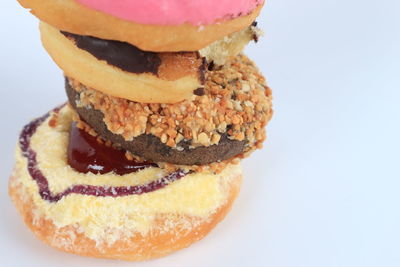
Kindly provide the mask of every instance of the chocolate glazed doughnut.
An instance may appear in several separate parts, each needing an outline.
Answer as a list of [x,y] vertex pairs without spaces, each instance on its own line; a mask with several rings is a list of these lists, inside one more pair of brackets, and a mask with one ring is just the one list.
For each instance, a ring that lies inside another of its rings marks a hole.
[[[146,73],[150,73],[162,79],[172,80],[178,76],[195,74],[200,84],[204,84],[206,67],[207,63],[205,59],[200,56],[199,52],[185,52],[167,53],[169,52],[160,53],[145,51],[141,50],[134,46],[128,43],[112,40],[106,40],[88,36],[83,36],[61,31],[63,35],[75,43],[77,47],[91,54],[99,60],[104,60],[108,64],[124,71],[137,74]],[[176,76],[171,65],[180,65],[181,75]]]
[[106,125],[103,120],[105,115],[100,111],[92,108],[85,108],[77,107],[76,100],[79,99],[79,95],[70,85],[66,78],[65,86],[68,98],[70,103],[75,110],[84,121],[91,126],[96,133],[105,140],[109,140],[115,145],[120,148],[128,151],[140,157],[153,162],[166,162],[179,165],[204,165],[229,159],[241,153],[245,150],[246,141],[231,140],[225,135],[222,136],[218,145],[213,145],[206,147],[197,147],[193,149],[190,148],[190,142],[186,141],[181,141],[180,146],[185,148],[181,151],[174,149],[161,142],[159,138],[153,135],[143,134],[132,139],[132,141],[126,141],[121,135],[115,134],[108,130]]

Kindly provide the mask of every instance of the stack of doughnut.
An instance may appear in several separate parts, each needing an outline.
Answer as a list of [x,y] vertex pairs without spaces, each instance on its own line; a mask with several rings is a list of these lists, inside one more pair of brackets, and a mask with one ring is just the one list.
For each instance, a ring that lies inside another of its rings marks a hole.
[[241,52],[246,44],[253,40],[257,41],[260,33],[255,20],[264,4],[264,0],[101,0],[18,0],[40,20],[40,32],[44,47],[65,74],[65,88],[69,101],[30,123],[22,129],[16,153],[16,165],[9,184],[9,194],[27,225],[41,240],[60,250],[86,256],[137,261],[161,257],[188,246],[206,235],[225,217],[238,193],[242,178],[240,160],[261,146],[265,138],[265,127],[272,115],[271,92],[258,68]]

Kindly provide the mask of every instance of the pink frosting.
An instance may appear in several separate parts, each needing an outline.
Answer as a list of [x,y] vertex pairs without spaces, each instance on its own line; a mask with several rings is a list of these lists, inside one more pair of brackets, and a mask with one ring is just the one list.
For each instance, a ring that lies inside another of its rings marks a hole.
[[88,7],[114,16],[126,20],[142,24],[165,25],[178,25],[186,22],[195,25],[212,24],[215,20],[227,17],[235,17],[248,14],[265,0],[75,0]]

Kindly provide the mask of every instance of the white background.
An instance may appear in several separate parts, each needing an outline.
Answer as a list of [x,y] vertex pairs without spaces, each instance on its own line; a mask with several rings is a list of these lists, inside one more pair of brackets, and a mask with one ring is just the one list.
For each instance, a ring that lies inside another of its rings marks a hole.
[[85,258],[56,251],[39,242],[23,224],[7,196],[7,180],[13,165],[13,150],[21,127],[32,118],[42,114],[65,100],[62,74],[41,47],[37,29],[37,20],[11,0],[1,0],[0,7],[0,82],[0,111],[2,122],[0,137],[0,191],[0,266],[7,266],[203,266],[267,266],[271,267],[300,266],[314,267],[345,266],[400,266],[400,104],[400,30],[400,1],[344,0],[269,0],[258,22],[267,34],[258,45],[251,45],[247,51],[264,72],[274,93],[275,116],[268,127],[269,136],[265,148],[244,161],[245,179],[242,191],[231,213],[208,237],[189,248],[163,259],[138,264]]

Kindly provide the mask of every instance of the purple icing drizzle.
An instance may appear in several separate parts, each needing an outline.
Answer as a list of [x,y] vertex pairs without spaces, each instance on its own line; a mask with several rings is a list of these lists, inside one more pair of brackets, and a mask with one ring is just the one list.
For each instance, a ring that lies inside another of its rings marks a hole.
[[[55,194],[51,192],[49,186],[47,178],[46,178],[38,167],[37,158],[37,154],[30,146],[30,142],[32,137],[37,130],[37,128],[51,115],[48,113],[43,116],[34,120],[23,128],[20,136],[19,143],[23,156],[27,158],[28,162],[28,171],[31,176],[36,182],[39,188],[39,193],[42,199],[51,202],[57,202],[65,196],[72,194],[88,195],[102,197],[117,197],[131,195],[139,195],[155,191],[164,187],[173,182],[182,178],[189,173],[182,170],[179,170],[159,179],[143,185],[131,186],[108,187],[88,185],[74,185],[62,192]],[[58,112],[63,106],[53,109],[54,112]]]

